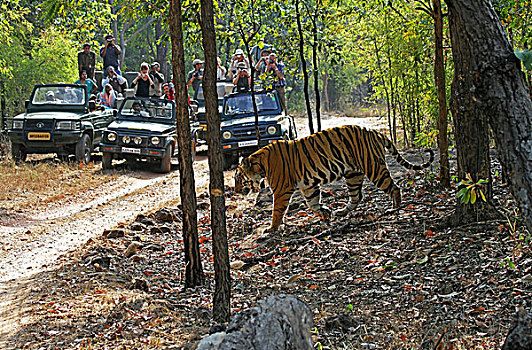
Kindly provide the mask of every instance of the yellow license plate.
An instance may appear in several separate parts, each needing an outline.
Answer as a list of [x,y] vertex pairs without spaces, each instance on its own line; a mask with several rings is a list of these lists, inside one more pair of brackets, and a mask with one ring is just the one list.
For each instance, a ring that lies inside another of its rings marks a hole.
[[50,133],[28,133],[28,140],[50,140]]

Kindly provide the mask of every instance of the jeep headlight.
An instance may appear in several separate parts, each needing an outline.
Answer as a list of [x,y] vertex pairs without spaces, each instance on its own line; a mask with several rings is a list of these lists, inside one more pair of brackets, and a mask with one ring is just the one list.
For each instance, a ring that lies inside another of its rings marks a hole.
[[161,143],[161,139],[158,137],[155,136],[150,139],[151,144],[156,146],[160,144]]
[[131,137],[127,135],[126,135],[122,137],[122,142],[125,144],[129,144],[131,141]]
[[107,140],[111,142],[115,142],[117,138],[117,134],[113,132],[111,132],[107,134]]
[[267,128],[267,133],[271,135],[272,135],[276,134],[277,130],[276,126],[272,125]]
[[133,141],[136,145],[140,145],[142,142],[142,138],[137,136],[137,137],[134,138]]
[[15,129],[23,129],[24,123],[24,121],[22,120],[13,120],[12,128]]
[[222,137],[227,140],[228,138],[229,140],[232,136],[232,135],[230,131],[225,131],[222,133]]
[[74,121],[58,121],[56,124],[56,130],[75,130],[77,126],[77,123]]

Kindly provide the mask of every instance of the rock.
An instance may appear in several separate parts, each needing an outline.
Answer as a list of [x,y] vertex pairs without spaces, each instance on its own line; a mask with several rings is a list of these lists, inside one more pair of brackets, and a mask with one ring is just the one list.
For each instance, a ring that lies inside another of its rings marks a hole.
[[169,227],[165,226],[155,226],[150,229],[150,233],[152,234],[165,233],[171,233],[172,231],[173,230]]
[[325,321],[325,329],[329,331],[331,330],[338,329],[343,331],[346,332],[353,328],[355,322],[353,318],[349,315],[345,314],[339,314],[339,315],[327,318]]
[[209,209],[210,205],[210,203],[206,202],[199,202],[197,205],[197,209],[200,210],[205,210]]
[[149,286],[147,281],[143,279],[139,278],[137,278],[132,281],[130,288],[131,289],[136,289],[141,290],[147,292],[149,291]]
[[212,317],[212,311],[204,307],[199,307],[193,311],[195,319],[201,324],[207,324],[211,321]]
[[132,224],[131,224],[129,228],[133,231],[143,231],[145,229],[145,225],[141,223],[136,222]]
[[181,215],[180,210],[176,209],[168,208],[163,208],[150,215],[156,222],[169,222],[180,221],[181,219],[180,220]]
[[220,350],[224,349],[241,350],[264,350],[275,349],[280,350],[284,349],[299,350],[313,349],[310,333],[313,326],[312,312],[304,302],[294,296],[281,295],[277,296],[271,296],[265,300],[259,301],[256,307],[236,314],[228,326],[226,332],[219,332],[202,339],[197,348],[199,350]]
[[149,218],[142,214],[140,214],[135,218],[135,222],[141,223],[147,226],[153,226],[154,224],[154,222]]
[[124,237],[125,235],[125,231],[122,229],[113,229],[109,230],[104,230],[103,235],[105,237],[109,239],[116,238]]
[[103,270],[105,270],[109,269],[111,261],[111,257],[107,256],[96,256],[91,259],[90,258],[89,264],[93,266],[97,266]]
[[515,321],[513,322],[506,339],[503,345],[502,350],[528,350],[532,349],[532,314],[528,313],[523,310],[520,310],[517,315]]
[[222,324],[214,324],[214,326],[213,324],[209,330],[209,334],[219,333],[224,332],[225,334],[226,326]]
[[164,251],[165,248],[164,247],[162,244],[158,244],[154,243],[146,246],[142,249],[153,251]]
[[132,242],[127,248],[124,253],[124,255],[127,259],[128,258],[136,254],[137,249],[141,249],[143,245],[137,242]]

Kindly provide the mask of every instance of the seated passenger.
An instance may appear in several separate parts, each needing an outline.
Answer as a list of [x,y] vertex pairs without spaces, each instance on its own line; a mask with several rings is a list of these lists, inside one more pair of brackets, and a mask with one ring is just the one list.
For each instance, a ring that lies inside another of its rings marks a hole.
[[240,62],[238,65],[237,70],[237,74],[233,81],[234,86],[235,85],[237,93],[238,92],[244,92],[249,91],[251,82],[251,78],[244,62]]
[[111,84],[109,84],[109,83],[105,85],[104,91],[98,94],[98,100],[100,105],[105,106],[103,107],[109,109],[111,108],[115,108],[116,102],[116,94]]
[[149,117],[149,113],[144,110],[143,109],[140,103],[141,102],[135,101],[132,105],[132,111],[134,116],[147,117]]
[[94,92],[96,92],[98,87],[96,81],[95,83],[92,79],[88,78],[87,73],[84,69],[82,72],[81,70],[79,77],[81,78],[74,83],[74,84],[85,85],[87,86],[87,98]]
[[112,87],[116,94],[120,97],[125,93],[125,91],[128,87],[128,83],[126,79],[120,75],[117,74],[113,66],[109,66],[106,71],[108,76],[102,80],[102,86],[106,86],[107,84],[111,84]]
[[49,102],[56,102],[55,95],[53,91],[49,90],[48,92],[47,90],[46,97],[46,101]]

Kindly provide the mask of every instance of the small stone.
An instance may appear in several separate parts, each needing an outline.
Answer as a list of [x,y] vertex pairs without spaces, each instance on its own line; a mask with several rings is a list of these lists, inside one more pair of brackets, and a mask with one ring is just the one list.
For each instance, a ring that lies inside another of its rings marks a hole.
[[127,248],[124,253],[125,257],[128,258],[136,254],[137,250],[142,248],[142,244],[141,244],[137,242],[132,242]]
[[109,239],[116,238],[124,237],[125,235],[125,231],[122,229],[113,229],[109,230],[104,230],[103,235],[105,237]]

